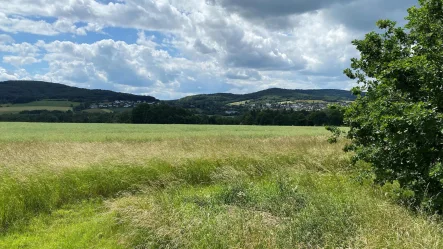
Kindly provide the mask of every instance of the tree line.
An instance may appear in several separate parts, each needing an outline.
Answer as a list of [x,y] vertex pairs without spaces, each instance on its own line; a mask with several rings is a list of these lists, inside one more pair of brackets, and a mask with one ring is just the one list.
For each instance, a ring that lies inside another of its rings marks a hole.
[[49,111],[44,110],[24,111],[14,114],[8,114],[0,115],[0,121],[7,122],[35,122],[78,123],[123,123],[146,124],[202,124],[225,125],[264,125],[287,126],[313,126],[334,125],[338,126],[343,124],[343,110],[335,108],[319,111],[303,111],[281,110],[251,110],[239,116],[235,116],[207,115],[199,114],[183,108],[164,104],[141,104],[130,111],[111,113],[101,113]]

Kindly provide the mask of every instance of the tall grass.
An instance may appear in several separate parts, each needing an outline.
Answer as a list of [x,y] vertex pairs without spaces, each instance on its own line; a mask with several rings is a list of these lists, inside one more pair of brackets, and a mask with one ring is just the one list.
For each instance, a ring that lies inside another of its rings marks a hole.
[[321,128],[302,129],[295,127],[259,127],[163,126],[89,125],[17,124],[19,128],[0,123],[0,130],[12,132],[0,138],[0,248],[101,248],[443,248],[443,227],[439,218],[410,212],[406,208],[395,205],[386,189],[375,187],[369,180],[361,184],[353,176],[355,171],[349,167],[349,156],[342,151],[343,144],[328,145]]
[[[336,167],[347,158],[337,152],[338,148],[327,144],[322,139],[313,137],[281,138],[231,138],[216,137],[212,139],[175,139],[146,143],[133,142],[119,143],[104,143],[52,142],[48,143],[34,142],[13,142],[0,146],[0,150],[3,160],[0,165],[0,226],[3,231],[20,221],[24,221],[41,212],[50,212],[65,204],[85,199],[113,197],[124,191],[137,191],[143,186],[162,186],[173,182],[191,184],[209,184],[217,180],[211,175],[225,168],[241,169],[242,173],[252,178],[269,175],[283,168],[296,166],[304,169],[319,170]],[[321,152],[323,156],[316,160],[308,159]],[[317,149],[309,148],[309,144],[318,144]]]
[[235,183],[206,186],[171,188],[165,191],[149,190],[144,195],[125,197],[109,204],[111,209],[117,213],[119,221],[128,226],[123,237],[124,244],[128,247],[145,248],[412,248],[443,248],[442,234],[443,228],[441,224],[429,217],[413,215],[401,207],[391,204],[380,196],[376,197],[366,188],[343,176],[306,173],[300,173],[251,181],[239,181]]
[[264,138],[279,137],[304,136],[313,136],[328,135],[328,132],[321,127],[283,127],[237,126],[191,125],[140,125],[128,124],[124,125],[116,124],[59,124],[53,123],[49,124],[43,123],[8,123],[0,122],[0,142],[22,142],[26,141],[65,142],[120,142],[124,141],[128,142],[133,141],[145,142],[181,138],[201,137],[209,139],[216,137],[232,137],[255,138],[260,137]]

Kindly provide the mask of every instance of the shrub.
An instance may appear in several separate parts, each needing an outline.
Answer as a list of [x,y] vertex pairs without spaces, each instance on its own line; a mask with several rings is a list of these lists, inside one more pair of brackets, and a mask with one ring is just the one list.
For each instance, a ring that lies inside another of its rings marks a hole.
[[382,184],[397,181],[402,188],[413,192],[416,205],[427,203],[427,207],[439,212],[443,212],[443,168],[441,163],[443,156],[443,86],[443,32],[443,0],[420,0],[420,7],[409,8],[408,24],[404,27],[396,27],[396,23],[388,20],[379,20],[376,25],[384,32],[372,32],[367,34],[363,40],[356,40],[352,42],[360,52],[360,59],[352,59],[351,69],[346,69],[345,74],[352,79],[356,79],[360,85],[352,90],[359,97],[345,112],[345,123],[351,127],[347,137],[352,140],[346,150],[355,152],[354,162],[361,160],[373,164],[376,181]]

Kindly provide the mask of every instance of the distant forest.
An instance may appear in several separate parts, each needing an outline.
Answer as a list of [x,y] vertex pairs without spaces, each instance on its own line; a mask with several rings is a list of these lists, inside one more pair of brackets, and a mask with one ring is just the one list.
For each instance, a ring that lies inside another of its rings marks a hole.
[[11,103],[11,104],[24,103],[46,99],[61,99],[76,102],[90,102],[107,100],[108,101],[123,100],[155,102],[159,100],[150,96],[142,96],[105,90],[93,90],[74,87],[61,84],[36,81],[6,81],[4,82],[0,82],[0,103],[6,104]]

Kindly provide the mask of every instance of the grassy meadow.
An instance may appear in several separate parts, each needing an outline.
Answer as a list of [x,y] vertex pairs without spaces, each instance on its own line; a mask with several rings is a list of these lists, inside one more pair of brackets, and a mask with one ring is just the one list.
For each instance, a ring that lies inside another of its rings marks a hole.
[[381,188],[374,185],[368,179],[361,180],[355,170],[349,166],[349,155],[342,151],[345,140],[333,145],[326,143],[327,133],[323,127],[266,127],[244,126],[72,124],[15,123],[0,123],[0,248],[443,248],[443,224],[438,217],[411,211],[394,203],[395,186]]
[[61,111],[65,112],[73,109],[72,107],[79,105],[81,103],[68,101],[60,100],[43,100],[39,101],[36,101],[28,103],[18,104],[0,104],[0,114],[18,113],[22,111],[48,110],[49,111]]
[[3,114],[19,113],[23,111],[41,111],[45,110],[50,111],[60,111],[64,112],[72,110],[72,108],[70,107],[47,106],[6,106],[4,107],[0,107],[0,115]]

